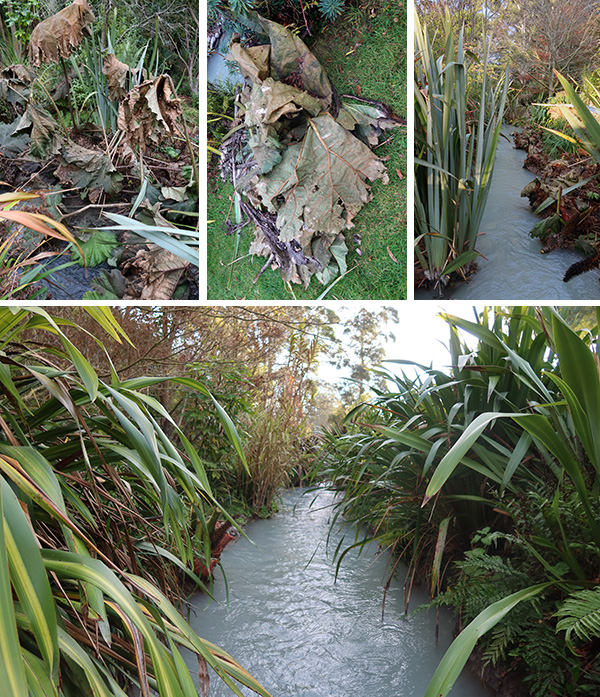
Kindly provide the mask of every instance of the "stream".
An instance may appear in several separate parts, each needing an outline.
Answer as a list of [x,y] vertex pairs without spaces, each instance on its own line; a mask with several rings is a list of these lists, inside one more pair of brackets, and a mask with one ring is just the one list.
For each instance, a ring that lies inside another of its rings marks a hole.
[[[228,605],[223,577],[216,571],[215,592],[216,602],[203,595],[194,597],[191,624],[197,633],[227,651],[237,660],[276,697],[422,697],[434,671],[451,641],[454,620],[449,612],[440,612],[440,641],[435,645],[435,610],[404,616],[404,597],[401,579],[394,578],[391,583],[382,620],[383,588],[389,571],[390,557],[373,546],[359,558],[352,552],[345,557],[336,583],[332,555],[344,534],[335,529],[327,542],[334,493],[323,491],[303,494],[303,490],[291,490],[284,493],[280,512],[270,519],[253,522],[247,526],[246,533],[252,542],[242,538],[228,546],[221,557],[229,589]],[[451,697],[482,697],[488,694],[474,676],[465,670],[450,693]],[[233,693],[211,673],[210,697],[226,697]],[[411,611],[428,600],[425,589],[414,589],[411,601]],[[193,675],[197,675],[197,662],[191,657],[188,664]],[[347,545],[354,541],[353,531],[347,530]],[[249,689],[241,688],[244,694],[254,695]]]
[[[541,218],[534,215],[529,206],[528,199],[520,197],[521,190],[536,176],[522,167],[526,153],[513,147],[512,140],[500,137],[491,188],[481,224],[477,249],[485,258],[477,259],[478,269],[469,281],[445,290],[444,296],[454,299],[481,300],[579,300],[600,298],[599,271],[590,271],[565,283],[561,279],[571,264],[582,259],[582,254],[573,250],[557,249],[542,255],[540,241],[529,236],[529,231]],[[415,290],[415,299],[430,299],[434,297],[433,291],[427,292]],[[501,131],[508,138],[515,128],[507,126]]]

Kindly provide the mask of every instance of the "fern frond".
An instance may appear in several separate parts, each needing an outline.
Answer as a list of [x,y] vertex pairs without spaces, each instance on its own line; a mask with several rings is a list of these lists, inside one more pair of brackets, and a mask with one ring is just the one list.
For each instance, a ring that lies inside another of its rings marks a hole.
[[571,636],[573,632],[580,640],[587,641],[600,636],[600,585],[592,590],[586,589],[574,592],[557,611],[556,616],[562,618],[557,624],[557,631],[566,631],[566,642],[571,644]]

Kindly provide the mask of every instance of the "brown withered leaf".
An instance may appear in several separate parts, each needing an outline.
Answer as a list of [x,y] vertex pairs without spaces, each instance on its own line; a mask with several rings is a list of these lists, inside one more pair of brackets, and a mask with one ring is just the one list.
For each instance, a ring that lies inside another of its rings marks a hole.
[[120,190],[122,177],[117,171],[106,154],[98,150],[93,150],[80,146],[70,140],[62,147],[60,157],[60,164],[55,173],[63,185],[69,183],[75,187],[83,189],[89,192],[90,199],[93,203],[98,199],[102,191],[111,194]]
[[269,75],[269,69],[270,45],[262,45],[248,48],[242,47],[240,43],[234,42],[229,47],[230,58],[237,62],[244,76],[250,78],[254,81],[264,81]]
[[343,127],[352,132],[364,142],[371,146],[376,146],[383,131],[401,126],[404,120],[393,116],[388,109],[375,103],[353,102],[344,102],[339,112],[337,120]]
[[120,101],[125,98],[128,92],[128,73],[133,70],[129,66],[118,60],[114,54],[110,53],[104,57],[103,64],[103,74],[106,75],[109,98],[114,101]]
[[7,102],[10,104],[24,103],[28,100],[31,90],[30,86],[35,77],[34,73],[24,66],[20,64],[16,64],[7,67],[0,70],[0,102]]
[[165,75],[161,75],[154,80],[148,80],[133,88],[126,96],[119,107],[118,126],[124,133],[131,146],[139,145],[143,152],[148,140],[158,142],[159,138],[158,133],[159,129],[163,129],[172,134],[178,132],[176,124],[177,119],[181,114],[181,100],[174,96],[169,77]]
[[30,156],[34,159],[45,160],[59,152],[64,141],[63,133],[54,119],[49,112],[36,105],[29,103],[26,110],[16,126],[14,134],[22,131],[30,132],[31,136],[30,147]]
[[171,299],[181,277],[189,264],[171,253],[155,245],[149,245],[149,249],[140,249],[133,258],[126,262],[123,269],[126,274],[132,270],[142,278],[141,282],[143,286],[138,298],[142,299],[167,300]]
[[199,680],[201,695],[201,697],[208,697],[210,689],[210,678],[208,670],[208,666],[206,660],[199,654],[198,654]]
[[61,57],[65,59],[69,58],[74,49],[79,45],[84,37],[90,35],[89,25],[95,21],[95,17],[91,8],[85,0],[76,0],[72,4],[38,24],[32,32],[29,45],[29,59],[32,66],[39,67],[43,64],[58,62]]
[[282,160],[272,171],[261,177],[255,188],[269,212],[277,212],[277,224],[282,241],[289,241],[300,236],[304,227],[323,234],[328,233],[334,239],[337,234],[346,228],[352,227],[352,218],[372,197],[367,180],[374,181],[381,178],[387,184],[387,174],[384,166],[368,147],[337,123],[329,113],[308,120],[309,126],[302,141],[289,146],[283,155]]

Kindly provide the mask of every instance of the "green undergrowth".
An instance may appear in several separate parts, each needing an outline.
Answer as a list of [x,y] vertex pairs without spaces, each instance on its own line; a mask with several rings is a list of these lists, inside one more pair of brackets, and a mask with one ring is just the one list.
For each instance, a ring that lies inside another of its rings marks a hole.
[[[376,2],[361,8],[351,7],[333,24],[306,41],[326,70],[339,95],[348,94],[381,101],[387,105],[399,116],[406,116],[406,11],[403,2]],[[354,220],[355,227],[346,233],[348,272],[326,295],[326,299],[406,299],[406,128],[394,129],[390,142],[377,148],[376,154],[385,159],[390,181],[387,185],[377,182],[373,185],[373,200],[362,209]],[[236,237],[225,235],[225,223],[231,207],[232,185],[222,182],[216,173],[208,181],[208,217],[207,250],[208,299],[268,300],[273,299],[317,299],[327,289],[314,278],[306,291],[301,285],[286,286],[277,271],[268,269],[253,283],[266,261],[264,257],[244,257],[253,238],[253,229],[250,224],[243,229],[236,256]],[[232,266],[228,266],[235,258],[241,259]]]

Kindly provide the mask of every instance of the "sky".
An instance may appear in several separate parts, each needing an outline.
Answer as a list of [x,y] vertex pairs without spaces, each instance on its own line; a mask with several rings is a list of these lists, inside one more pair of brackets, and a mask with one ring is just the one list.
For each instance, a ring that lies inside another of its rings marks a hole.
[[475,317],[472,302],[448,302],[422,301],[396,305],[400,318],[400,322],[393,330],[396,336],[396,342],[387,345],[386,354],[387,359],[409,359],[427,366],[432,363],[435,368],[442,369],[448,366],[451,361],[447,347],[449,338],[449,328],[446,322],[437,316],[441,311],[473,321]]
[[[394,342],[387,341],[385,345],[386,359],[394,360],[398,359],[411,360],[426,366],[432,364],[434,368],[445,370],[450,365],[450,357],[447,347],[449,336],[449,326],[438,316],[441,311],[473,321],[475,317],[473,309],[473,303],[456,301],[420,301],[408,303],[396,303],[394,306],[399,316],[399,323],[382,327],[382,333],[393,332],[396,338]],[[336,369],[326,361],[319,368],[320,378],[326,382],[332,382],[349,377],[349,369],[345,368]],[[336,310],[341,320],[358,310],[355,304]],[[369,303],[368,309],[378,311],[378,304]],[[389,368],[395,371],[393,364],[389,364]],[[410,374],[410,367],[403,368]],[[479,305],[478,310],[483,308]]]

